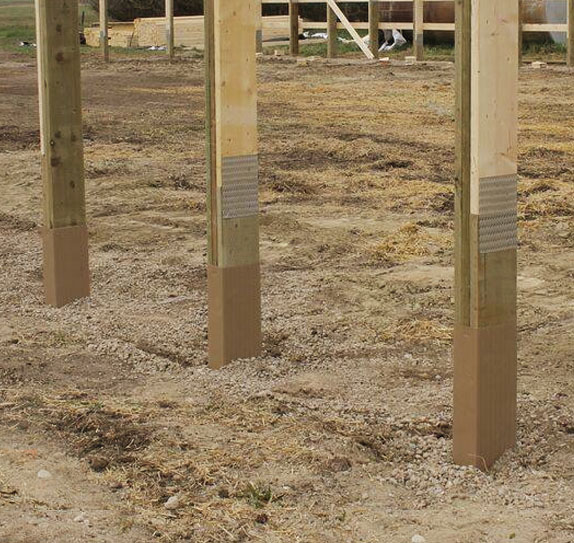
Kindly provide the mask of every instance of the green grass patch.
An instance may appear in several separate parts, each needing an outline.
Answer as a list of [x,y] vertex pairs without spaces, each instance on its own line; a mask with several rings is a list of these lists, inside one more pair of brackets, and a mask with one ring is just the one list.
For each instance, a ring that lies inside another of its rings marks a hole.
[[[565,45],[546,41],[547,42],[525,43],[523,50],[523,58],[525,62],[540,60],[555,62],[561,62],[565,61],[567,51]],[[427,44],[424,49],[424,59],[431,61],[454,61],[455,55],[455,49],[453,45],[447,44]],[[312,56],[327,57],[327,41],[320,43],[306,43],[305,40],[300,40],[300,56],[307,57]],[[364,56],[355,43],[339,43],[337,57],[351,57]],[[413,46],[409,45],[397,50],[381,52],[380,56],[397,60],[402,59],[406,56],[414,55]],[[289,47],[285,45],[274,46],[270,44],[265,47],[265,54],[272,54],[274,50],[279,50],[288,55]],[[346,39],[350,39],[349,35],[341,30],[338,34]]]
[[[31,55],[35,49],[27,48],[20,48],[19,43],[23,41],[35,42],[35,9],[33,0],[0,0],[0,49]],[[86,26],[98,20],[97,14],[89,6],[79,6],[80,16],[84,11]]]
[[566,46],[563,44],[558,44],[551,41],[547,41],[543,42],[537,42],[525,43],[523,49],[523,61],[528,62],[539,60],[540,61],[549,61],[554,62],[566,60],[567,50]]
[[5,49],[19,49],[19,41],[35,41],[35,14],[34,3],[29,0],[23,0],[19,1],[11,0],[0,0],[0,48]]

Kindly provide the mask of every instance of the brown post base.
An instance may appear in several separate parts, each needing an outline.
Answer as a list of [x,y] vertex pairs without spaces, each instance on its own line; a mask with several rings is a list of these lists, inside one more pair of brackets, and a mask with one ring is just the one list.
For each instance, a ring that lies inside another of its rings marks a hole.
[[223,268],[209,265],[208,270],[208,285],[209,309],[208,313],[209,327],[209,364],[211,368],[218,369],[233,360],[260,356],[262,342],[261,327],[260,265],[254,265]]
[[47,304],[57,307],[63,306],[73,301],[90,296],[90,283],[88,253],[88,228],[84,225],[59,228],[43,228],[42,233],[44,253],[44,278],[45,300]]
[[454,448],[454,459],[457,464],[474,466],[486,471],[508,449],[512,448],[516,441],[517,362],[517,338],[516,323],[497,326],[491,326],[477,329],[459,325],[455,326],[454,351],[454,422],[453,426]]

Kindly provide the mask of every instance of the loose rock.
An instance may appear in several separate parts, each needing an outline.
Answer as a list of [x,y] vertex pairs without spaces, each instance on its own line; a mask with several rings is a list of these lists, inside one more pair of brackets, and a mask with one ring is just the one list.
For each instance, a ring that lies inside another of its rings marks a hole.
[[178,496],[173,496],[168,499],[164,505],[165,508],[169,510],[174,510],[180,507],[180,500]]
[[52,475],[49,471],[42,469],[38,471],[37,476],[39,479],[43,479],[44,480],[52,478]]

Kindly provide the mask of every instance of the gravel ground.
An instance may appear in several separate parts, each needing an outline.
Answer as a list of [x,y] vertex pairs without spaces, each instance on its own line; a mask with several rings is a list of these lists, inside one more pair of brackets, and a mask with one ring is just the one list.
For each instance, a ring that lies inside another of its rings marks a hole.
[[41,196],[35,66],[30,61],[0,53],[0,165],[0,312],[0,539],[11,542],[146,541],[385,542],[574,542],[574,408],[573,361],[574,73],[560,67],[520,72],[519,444],[487,473],[451,463],[453,279],[454,73],[450,63],[389,67],[353,62],[297,64],[267,58],[259,64],[264,354],[215,372],[206,368],[205,180],[202,64],[191,57],[171,66],[161,59],[123,58],[108,67],[88,55],[83,66],[86,171],[93,296],[58,310],[42,305],[40,225]]

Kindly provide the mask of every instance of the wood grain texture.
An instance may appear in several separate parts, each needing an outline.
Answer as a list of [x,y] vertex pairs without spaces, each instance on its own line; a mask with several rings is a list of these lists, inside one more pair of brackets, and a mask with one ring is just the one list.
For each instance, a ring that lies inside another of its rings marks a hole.
[[514,445],[516,437],[516,374],[517,360],[516,337],[516,299],[517,257],[515,243],[517,150],[518,46],[518,0],[456,0],[457,124],[456,137],[457,171],[455,209],[456,219],[456,276],[455,283],[456,317],[454,349],[454,458],[457,463],[472,465],[487,470],[506,449]]
[[215,97],[215,29],[214,0],[204,0],[204,22],[205,44],[204,52],[205,72],[205,89],[206,93],[205,108],[207,185],[207,229],[208,245],[207,249],[208,265],[218,265],[218,255],[217,250],[218,238],[217,219],[218,215],[217,208],[217,180],[216,137],[217,131],[215,110],[216,106]]
[[413,22],[414,26],[413,35],[414,53],[417,61],[422,61],[424,57],[424,0],[414,0],[413,11]]
[[174,20],[174,0],[165,0],[166,22],[165,20],[166,28],[166,34],[167,52],[170,60],[174,60],[174,41],[175,37]]
[[456,26],[456,46],[455,50],[456,74],[456,168],[455,191],[455,323],[462,325],[470,325],[470,158],[471,79],[470,73],[471,67],[471,11],[470,4],[464,0],[455,0]]
[[261,349],[261,339],[259,245],[259,220],[257,202],[257,177],[258,173],[256,49],[256,32],[260,16],[261,0],[208,0],[205,4],[207,122],[206,127],[208,174],[208,232],[209,360],[211,367],[218,368],[234,359],[257,356]]
[[[255,37],[256,25],[256,0],[228,1],[216,0],[214,14],[215,19],[214,34],[215,49],[214,53],[216,117],[217,129],[216,139],[217,151],[217,166],[220,171],[222,157],[228,157],[257,154],[257,107]],[[219,177],[218,184],[222,183]]]
[[338,48],[338,37],[337,18],[335,13],[330,6],[326,5],[327,15],[327,32],[328,36],[327,49],[327,54],[328,58],[334,58],[337,56]]
[[38,68],[44,216],[43,241],[43,276],[46,303],[59,307],[90,294],[90,286],[88,255],[88,234],[86,225],[81,97],[78,4],[77,0],[36,0]]
[[99,10],[100,44],[104,61],[109,62],[110,60],[109,39],[108,24],[109,26],[108,5],[108,0],[99,0]]
[[569,67],[574,67],[574,0],[567,0],[568,27],[568,49],[567,56],[568,54],[567,62]]
[[38,32],[38,67],[44,206],[44,225],[49,228],[85,225],[85,200],[80,71],[80,55],[78,35],[78,2],[67,0],[37,0]]
[[289,0],[290,33],[289,44],[289,52],[291,56],[297,56],[299,53],[299,4],[297,0]]
[[369,35],[370,39],[369,46],[371,52],[375,58],[379,58],[379,42],[378,37],[380,18],[380,3],[373,1],[369,1],[368,8]]
[[499,0],[495,2],[482,0],[472,0],[472,48],[471,99],[472,103],[471,128],[471,213],[479,214],[479,187],[481,178],[510,175],[517,174],[517,131],[518,53],[517,44],[518,22],[518,0]]

